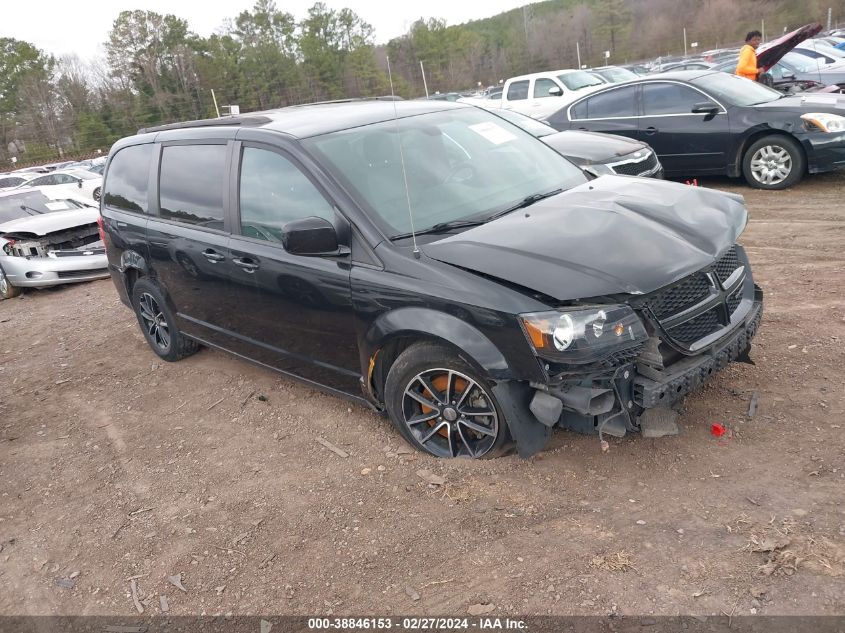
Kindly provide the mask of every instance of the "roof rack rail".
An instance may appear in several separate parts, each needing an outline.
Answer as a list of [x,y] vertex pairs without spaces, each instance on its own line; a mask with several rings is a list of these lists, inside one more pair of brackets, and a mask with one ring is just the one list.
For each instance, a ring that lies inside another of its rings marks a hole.
[[405,100],[400,96],[383,95],[385,96],[349,98],[305,103],[288,106],[292,108],[316,105],[322,105],[348,103],[372,101],[396,101]]
[[138,134],[178,129],[221,126],[257,126],[265,124],[273,120],[265,116],[260,116],[247,115],[243,116],[238,116],[178,122],[139,129]]

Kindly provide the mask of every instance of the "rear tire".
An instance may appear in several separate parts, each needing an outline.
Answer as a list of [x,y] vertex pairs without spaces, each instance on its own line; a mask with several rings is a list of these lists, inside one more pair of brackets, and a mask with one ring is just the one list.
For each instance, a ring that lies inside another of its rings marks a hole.
[[21,295],[22,291],[21,289],[11,284],[5,274],[1,267],[0,269],[0,296],[5,299],[10,299]]
[[806,161],[803,150],[797,141],[790,137],[783,135],[768,135],[754,142],[747,149],[743,157],[742,166],[743,174],[749,185],[756,188],[770,190],[779,190],[787,188],[795,184],[801,180],[806,170]]
[[509,439],[508,427],[489,384],[465,361],[448,347],[430,343],[417,343],[402,352],[390,368],[385,384],[385,404],[391,420],[405,439],[418,450],[440,457],[492,458],[502,454]]
[[169,362],[175,362],[193,354],[198,350],[198,344],[181,333],[176,326],[176,319],[167,304],[164,293],[158,285],[147,279],[139,279],[132,288],[132,304],[143,333],[149,345],[158,356]]

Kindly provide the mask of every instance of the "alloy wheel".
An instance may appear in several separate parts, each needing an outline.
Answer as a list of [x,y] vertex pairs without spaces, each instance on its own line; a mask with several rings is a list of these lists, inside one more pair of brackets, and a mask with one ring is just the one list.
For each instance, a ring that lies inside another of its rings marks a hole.
[[171,337],[165,314],[160,308],[155,298],[150,293],[143,293],[140,298],[139,305],[139,313],[146,333],[150,341],[154,343],[157,347],[164,351],[168,350],[170,346]]
[[766,145],[755,152],[750,161],[750,169],[755,180],[764,185],[778,185],[788,178],[792,170],[792,157],[787,149],[780,146]]
[[463,457],[480,458],[493,447],[499,434],[499,418],[491,397],[479,383],[462,373],[448,369],[432,369],[420,373],[410,380],[404,391],[402,407],[405,425],[413,437],[429,452],[439,457]]
[[9,287],[8,282],[3,271],[0,269],[0,295],[5,296],[7,295]]

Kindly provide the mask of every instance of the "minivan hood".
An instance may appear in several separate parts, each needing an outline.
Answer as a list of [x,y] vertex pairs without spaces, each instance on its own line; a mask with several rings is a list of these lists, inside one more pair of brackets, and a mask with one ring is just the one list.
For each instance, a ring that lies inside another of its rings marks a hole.
[[0,224],[0,234],[30,234],[41,237],[53,232],[65,230],[76,227],[96,223],[100,211],[94,207],[89,209],[76,209],[47,213],[13,220]]
[[616,294],[645,294],[665,286],[707,266],[734,243],[746,225],[747,213],[742,196],[677,183],[618,176],[603,176],[594,180],[493,221],[421,247],[424,253],[433,259],[513,283],[562,301]]
[[540,137],[542,141],[577,164],[582,165],[611,162],[615,159],[647,147],[644,143],[617,135],[599,133],[583,131],[568,130]]

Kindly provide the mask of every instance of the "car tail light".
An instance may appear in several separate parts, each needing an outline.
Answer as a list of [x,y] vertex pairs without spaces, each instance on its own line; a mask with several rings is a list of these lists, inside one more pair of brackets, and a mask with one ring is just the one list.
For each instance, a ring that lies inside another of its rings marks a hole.
[[104,227],[104,218],[100,215],[97,219],[98,231],[99,237],[105,247],[106,237]]

